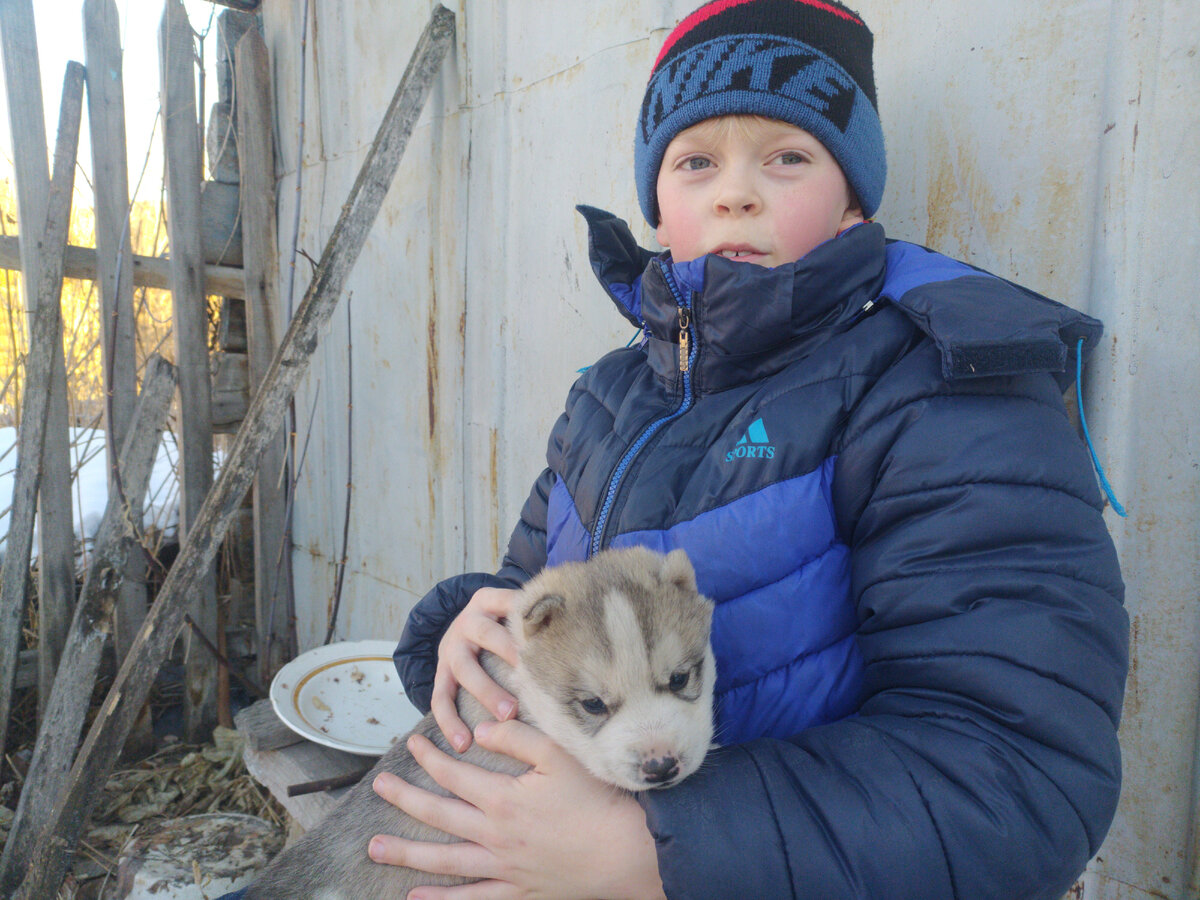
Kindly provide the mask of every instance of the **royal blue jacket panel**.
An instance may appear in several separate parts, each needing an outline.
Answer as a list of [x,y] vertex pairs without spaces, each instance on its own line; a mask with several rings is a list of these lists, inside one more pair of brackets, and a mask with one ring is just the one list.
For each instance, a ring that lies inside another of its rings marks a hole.
[[[427,710],[440,635],[478,586],[517,586],[543,566],[629,543],[689,551],[702,590],[714,599],[718,739],[724,745],[698,773],[677,788],[638,795],[657,843],[664,887],[671,898],[722,897],[1057,898],[1098,848],[1114,813],[1121,776],[1116,734],[1128,655],[1123,588],[1087,452],[1062,407],[1077,342],[1095,346],[1100,324],[1043,297],[914,245],[886,241],[878,224],[857,226],[791,265],[769,270],[712,256],[677,265],[638,248],[622,221],[586,207],[594,268],[622,315],[646,328],[643,345],[608,353],[579,378],[549,439],[546,469],[525,504],[500,574],[460,576],[442,583],[416,606],[396,654],[409,697]],[[680,365],[681,327],[688,333],[686,365]]]

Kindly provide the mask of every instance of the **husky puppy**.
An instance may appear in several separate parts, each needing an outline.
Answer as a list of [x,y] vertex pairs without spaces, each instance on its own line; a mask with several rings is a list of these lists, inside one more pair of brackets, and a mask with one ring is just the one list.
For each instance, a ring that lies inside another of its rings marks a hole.
[[[586,563],[568,563],[542,572],[523,587],[507,625],[519,648],[519,666],[514,669],[489,653],[480,655],[485,669],[518,699],[519,718],[541,729],[575,757],[596,777],[628,792],[672,786],[697,770],[712,740],[712,696],[716,669],[709,643],[712,602],[698,593],[693,569],[682,549],[666,556],[641,548],[602,551]],[[409,817],[377,796],[371,788],[375,776],[383,770],[445,796],[399,741],[321,824],[279,855],[249,888],[245,900],[365,900],[402,897],[419,884],[458,884],[471,879],[450,878],[371,862],[366,847],[373,834],[386,833],[417,840],[450,842],[457,839]],[[447,753],[493,771],[517,775],[529,768],[514,759],[486,751],[473,742],[465,754],[457,754],[444,739],[431,714],[413,729]],[[470,728],[491,717],[466,690],[458,691],[458,713]]]

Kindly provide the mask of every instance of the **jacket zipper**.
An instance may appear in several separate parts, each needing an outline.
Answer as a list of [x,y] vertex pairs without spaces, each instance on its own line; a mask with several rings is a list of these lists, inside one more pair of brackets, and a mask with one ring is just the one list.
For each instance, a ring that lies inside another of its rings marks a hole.
[[684,297],[668,267],[659,259],[656,263],[673,295],[678,309],[679,337],[679,370],[683,376],[683,394],[680,404],[673,412],[650,423],[622,457],[610,479],[602,508],[596,522],[588,555],[592,556],[600,551],[606,526],[623,477],[633,460],[663,425],[677,418],[689,409],[693,401],[691,378],[691,371],[697,348],[691,329],[692,308],[688,298]]

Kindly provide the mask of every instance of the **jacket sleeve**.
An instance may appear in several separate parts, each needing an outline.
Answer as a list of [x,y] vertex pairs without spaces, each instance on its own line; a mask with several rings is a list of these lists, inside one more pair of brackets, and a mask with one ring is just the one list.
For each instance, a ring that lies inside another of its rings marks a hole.
[[447,628],[477,590],[484,587],[518,588],[546,564],[546,519],[548,496],[554,482],[554,474],[547,468],[535,482],[511,536],[501,569],[496,573],[467,573],[441,581],[416,604],[410,613],[399,643],[394,653],[394,661],[408,699],[423,712],[429,712],[439,643]]
[[1126,672],[1128,628],[1121,579],[1087,453],[1066,416],[1058,386],[1048,374],[942,382],[934,350],[927,341],[896,363],[850,417],[841,443],[833,491],[840,529],[851,550],[851,577],[865,674],[859,713],[784,741],[763,739],[715,751],[704,768],[674,790],[642,794],[668,897],[921,898],[1059,898],[1099,847],[1115,812],[1121,779],[1117,732]]

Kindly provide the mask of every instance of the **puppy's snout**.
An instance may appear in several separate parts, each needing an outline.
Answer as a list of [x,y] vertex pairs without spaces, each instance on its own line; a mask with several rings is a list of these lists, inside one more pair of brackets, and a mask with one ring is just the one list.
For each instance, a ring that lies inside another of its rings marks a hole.
[[641,770],[646,781],[653,784],[660,784],[669,781],[677,776],[679,772],[679,761],[673,756],[667,755],[646,760],[642,763]]

